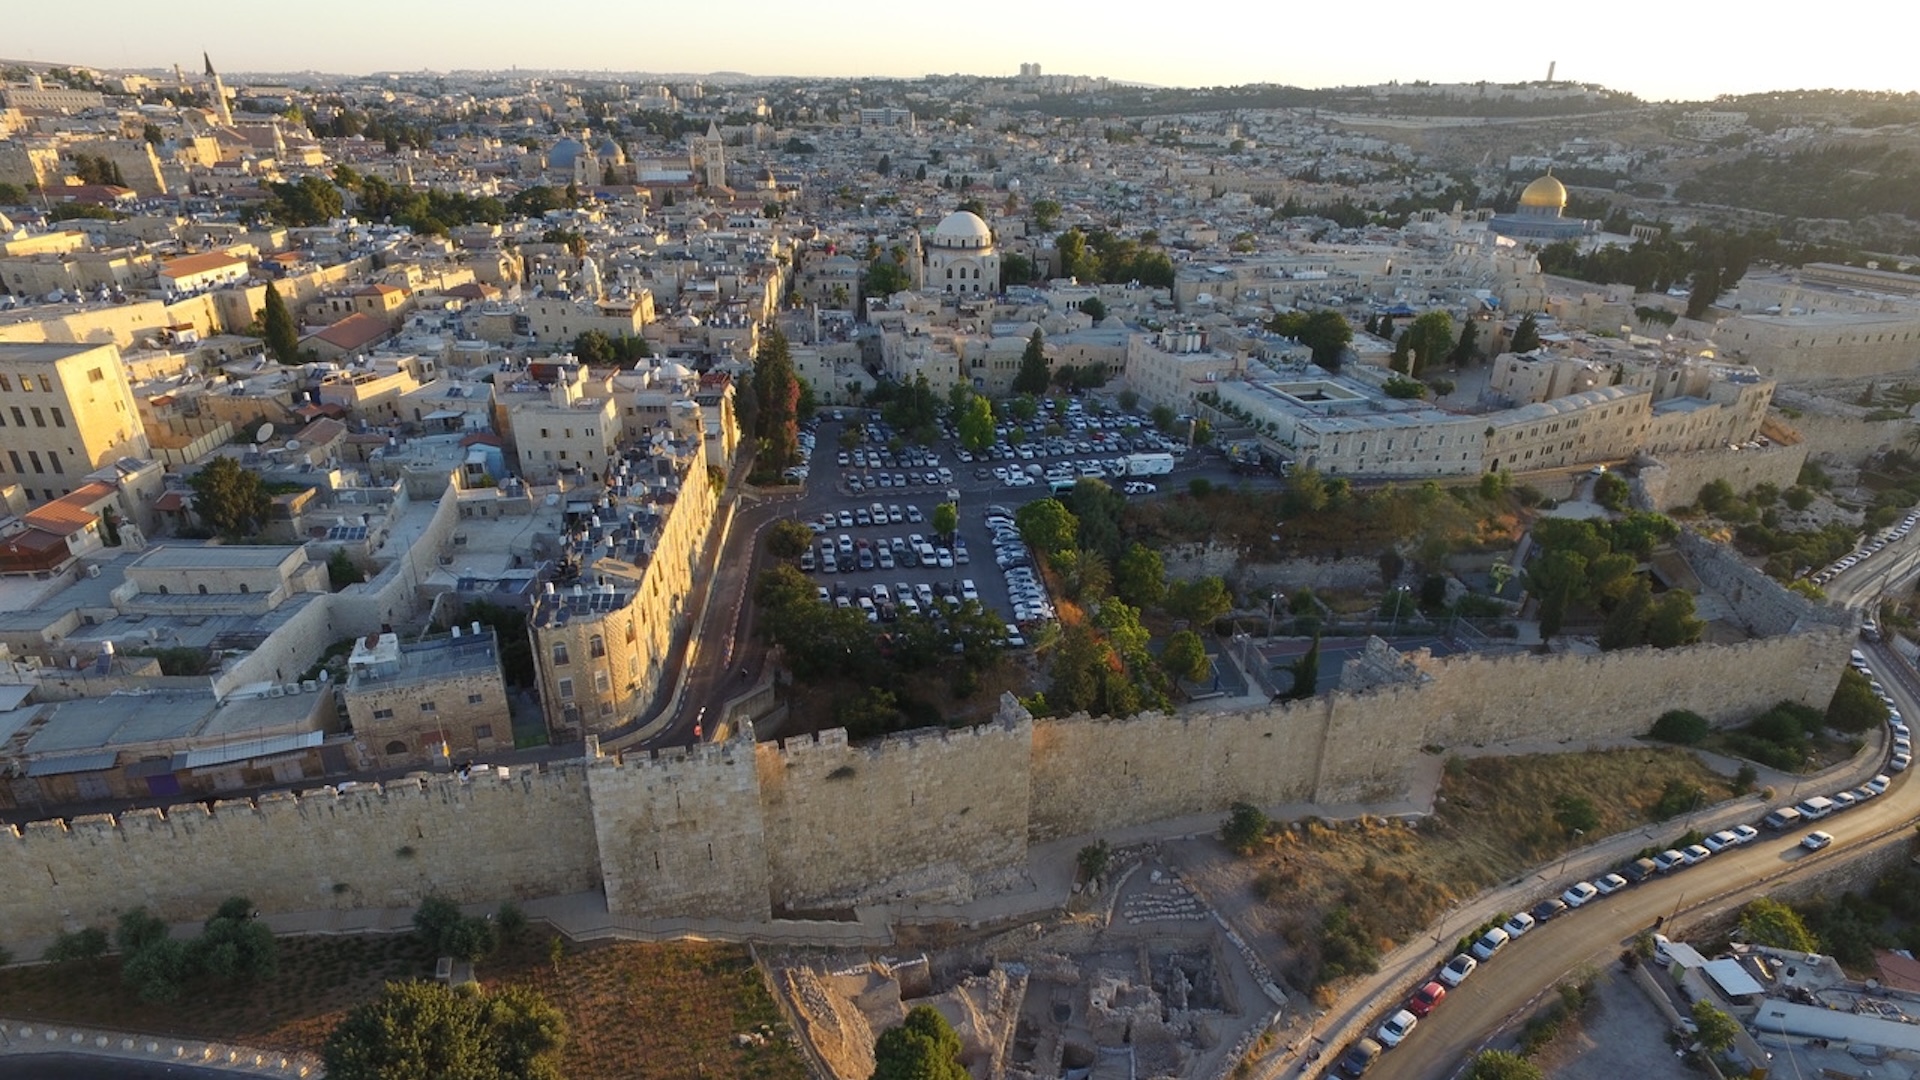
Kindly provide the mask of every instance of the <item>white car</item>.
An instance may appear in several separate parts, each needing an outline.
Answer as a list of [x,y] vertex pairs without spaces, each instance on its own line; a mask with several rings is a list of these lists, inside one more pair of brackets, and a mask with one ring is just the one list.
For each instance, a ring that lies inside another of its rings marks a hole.
[[1598,895],[1603,896],[1610,895],[1628,887],[1628,882],[1624,877],[1616,873],[1609,873],[1594,880],[1593,885]]
[[1384,1046],[1390,1049],[1398,1046],[1405,1037],[1414,1029],[1419,1019],[1409,1010],[1401,1009],[1380,1024],[1375,1033],[1375,1038]]
[[1809,851],[1819,851],[1830,845],[1834,839],[1832,835],[1823,831],[1815,831],[1806,835],[1800,842],[1800,846]]
[[1438,979],[1451,987],[1457,987],[1477,969],[1478,963],[1472,956],[1463,953],[1455,956],[1438,972]]
[[1737,845],[1739,841],[1737,835],[1731,830],[1723,830],[1707,837],[1702,843],[1711,851],[1717,853]]
[[1758,830],[1749,825],[1742,824],[1734,827],[1731,831],[1735,834],[1737,843],[1743,845],[1751,843],[1759,838],[1760,834]]
[[1887,789],[1891,781],[1890,777],[1885,774],[1878,774],[1864,785],[1876,794],[1883,794]]
[[1561,896],[1561,900],[1570,908],[1578,908],[1601,894],[1593,883],[1583,881],[1576,884],[1566,890]]
[[1504,930],[1507,937],[1511,939],[1516,939],[1523,936],[1536,926],[1536,921],[1529,913],[1521,912],[1512,916],[1500,929]]

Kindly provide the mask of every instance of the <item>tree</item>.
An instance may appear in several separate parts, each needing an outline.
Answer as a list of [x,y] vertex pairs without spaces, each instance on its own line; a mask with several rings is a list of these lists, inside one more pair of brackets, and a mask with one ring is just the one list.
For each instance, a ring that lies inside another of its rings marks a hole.
[[1435,363],[1451,351],[1454,341],[1451,315],[1443,311],[1430,311],[1418,316],[1397,341],[1391,362],[1392,369],[1417,379],[1428,366]]
[[1032,201],[1029,206],[1033,216],[1033,223],[1036,230],[1040,232],[1050,231],[1057,220],[1062,208],[1060,203],[1050,198],[1040,198]]
[[1538,349],[1541,344],[1536,317],[1530,313],[1524,316],[1516,328],[1509,346],[1509,351],[1516,353],[1529,353]]
[[1742,910],[1738,919],[1738,927],[1742,939],[1751,944],[1769,946],[1796,952],[1818,952],[1818,941],[1797,912],[1785,904],[1765,896],[1749,902]]
[[1722,1053],[1733,1045],[1739,1033],[1739,1026],[1727,1013],[1714,1006],[1711,1001],[1703,998],[1694,1002],[1690,1014],[1696,1026],[1697,1037],[1702,1047],[1710,1053]]
[[1170,612],[1195,624],[1207,624],[1232,609],[1232,598],[1222,578],[1218,576],[1209,576],[1175,584],[1168,588],[1167,605]]
[[1561,795],[1555,801],[1554,819],[1569,835],[1590,832],[1600,825],[1601,819],[1597,808],[1592,801],[1584,796],[1574,795]]
[[960,1061],[961,1041],[944,1016],[930,1006],[920,1005],[910,1010],[901,1025],[888,1029],[876,1039],[874,1050],[875,1067],[870,1080],[968,1080],[970,1074]]
[[995,423],[991,405],[986,398],[971,393],[967,402],[958,412],[955,424],[962,445],[970,451],[977,453],[992,446],[996,437]]
[[288,365],[301,363],[298,330],[289,310],[274,284],[270,281],[266,286],[262,321],[267,348],[276,361]]
[[1045,354],[1043,334],[1037,327],[1033,332],[1023,353],[1019,368],[1011,385],[1012,390],[1017,394],[1043,394],[1047,391],[1051,377]]
[[189,482],[194,494],[193,509],[203,523],[218,534],[230,538],[240,538],[253,535],[266,520],[271,506],[271,499],[258,474],[244,469],[233,458],[221,456],[193,476]]
[[1087,315],[1096,325],[1105,319],[1107,315],[1107,309],[1104,303],[1095,295],[1084,300],[1080,304],[1080,309],[1082,313]]
[[1826,711],[1826,723],[1836,730],[1848,734],[1857,734],[1876,729],[1887,721],[1889,715],[1887,705],[1873,692],[1869,678],[1851,669],[1841,671],[1840,678]]
[[1201,638],[1191,630],[1178,631],[1170,637],[1160,659],[1161,666],[1171,676],[1192,683],[1198,683],[1206,679],[1213,667]]
[[883,153],[876,164],[875,170],[880,176],[885,177],[890,176],[892,169],[892,163],[890,154]]
[[327,1076],[338,1080],[558,1080],[558,1054],[566,1042],[564,1016],[535,991],[513,986],[490,995],[470,987],[454,988],[431,982],[388,983],[378,1000],[355,1007],[331,1032],[321,1052]]
[[1164,600],[1166,592],[1164,562],[1159,552],[1136,541],[1130,545],[1117,562],[1113,577],[1113,584],[1116,595],[1127,603],[1143,609],[1157,606]]
[[906,269],[890,257],[883,255],[874,260],[866,270],[862,287],[863,294],[870,297],[886,297],[911,288],[911,279]]
[[1053,497],[1028,503],[1018,508],[1015,513],[1016,524],[1023,540],[1035,549],[1049,555],[1074,549],[1077,543],[1078,521],[1062,502]]
[[1683,745],[1694,745],[1704,739],[1711,731],[1711,725],[1705,718],[1689,710],[1669,710],[1657,718],[1650,732],[1650,738]]
[[1163,433],[1171,433],[1177,418],[1176,413],[1169,405],[1159,404],[1154,406],[1149,415],[1152,422],[1157,430]]
[[935,533],[950,541],[959,526],[959,512],[956,504],[952,502],[943,502],[936,505],[931,514],[930,523]]
[[77,931],[59,933],[43,954],[43,961],[56,964],[93,960],[105,955],[109,945],[109,938],[105,930],[98,927],[87,927]]
[[781,519],[771,527],[768,537],[768,551],[780,559],[797,559],[812,547],[814,534],[809,528],[794,519]]
[[1270,826],[1269,818],[1259,807],[1243,802],[1235,802],[1230,808],[1230,813],[1221,830],[1221,840],[1234,852],[1241,855],[1250,855],[1267,834]]
[[269,927],[256,918],[252,902],[244,897],[231,897],[220,905],[215,914],[205,922],[201,936],[188,949],[193,970],[223,981],[250,981],[272,979],[278,972],[277,943]]
[[1472,361],[1476,354],[1478,329],[1475,322],[1469,318],[1463,327],[1457,342],[1447,357],[1448,366],[1458,368]]
[[787,338],[778,328],[770,328],[762,339],[756,357],[752,381],[757,408],[755,422],[759,459],[756,467],[763,472],[775,474],[798,461],[798,421],[799,383],[793,368]]
[[1034,278],[1036,271],[1033,261],[1025,255],[1017,252],[1008,252],[1001,257],[1001,290],[1012,286],[1029,284]]
[[1309,650],[1291,665],[1293,683],[1286,696],[1291,700],[1304,700],[1316,696],[1321,644],[1317,631]]
[[1517,1052],[1500,1050],[1485,1050],[1475,1056],[1463,1074],[1462,1080],[1544,1080],[1544,1073],[1540,1067]]
[[1670,648],[1697,643],[1702,637],[1705,624],[1695,616],[1695,606],[1691,593],[1676,589],[1663,594],[1653,605],[1649,615],[1647,630],[1647,643],[1658,648]]
[[331,591],[338,592],[352,584],[359,583],[366,580],[364,573],[344,548],[339,548],[329,557],[327,565]]

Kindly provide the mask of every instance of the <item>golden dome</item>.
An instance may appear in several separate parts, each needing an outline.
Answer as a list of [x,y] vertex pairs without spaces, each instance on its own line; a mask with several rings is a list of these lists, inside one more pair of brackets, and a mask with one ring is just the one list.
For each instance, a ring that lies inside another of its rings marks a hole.
[[1565,186],[1549,173],[1538,178],[1528,184],[1519,197],[1519,206],[1526,208],[1549,208],[1557,211],[1564,210],[1568,198]]

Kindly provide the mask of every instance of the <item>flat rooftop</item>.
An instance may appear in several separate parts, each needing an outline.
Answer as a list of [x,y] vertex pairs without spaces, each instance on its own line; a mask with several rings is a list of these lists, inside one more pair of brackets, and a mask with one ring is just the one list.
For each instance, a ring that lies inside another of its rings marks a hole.
[[151,548],[135,559],[127,569],[183,570],[278,567],[296,553],[304,555],[304,546],[214,545],[210,544],[193,545],[170,543]]
[[39,363],[53,363],[70,357],[87,353],[103,348],[100,344],[50,343],[8,343],[0,343],[0,362]]

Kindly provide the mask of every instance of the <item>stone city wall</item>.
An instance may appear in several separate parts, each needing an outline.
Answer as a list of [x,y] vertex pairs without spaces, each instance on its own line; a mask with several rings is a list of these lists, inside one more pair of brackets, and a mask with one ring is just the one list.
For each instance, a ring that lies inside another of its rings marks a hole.
[[1739,450],[1720,449],[1660,455],[1657,465],[1642,466],[1639,473],[1640,482],[1654,508],[1663,511],[1695,503],[1703,486],[1716,480],[1725,480],[1742,496],[1759,483],[1770,483],[1783,490],[1794,485],[1809,453],[1809,446],[1804,442],[1792,445],[1776,445]]
[[1676,544],[1702,583],[1726,601],[1749,631],[1757,635],[1785,635],[1805,626],[1830,626],[1853,632],[1857,625],[1857,616],[1847,609],[1815,600],[1782,587],[1729,548],[1704,539],[1689,529],[1683,529]]
[[965,900],[995,874],[1024,864],[1031,817],[1032,723],[1023,710],[1004,709],[997,721],[966,730],[925,730],[898,735],[867,746],[848,746],[844,729],[756,748],[773,902],[785,908],[839,906],[906,895],[928,899]]
[[1035,721],[1008,695],[995,721],[970,730],[915,732],[856,747],[838,730],[780,745],[750,746],[750,728],[728,742],[681,752],[563,765],[505,780],[441,778],[312,794],[46,822],[0,832],[0,936],[28,939],[111,920],[140,903],[171,919],[200,919],[226,896],[242,894],[267,911],[409,906],[431,891],[474,902],[605,889],[609,910],[620,916],[767,919],[775,908],[815,909],[894,899],[952,901],[1007,886],[1023,868],[1029,844],[1186,815],[1222,813],[1232,802],[1341,804],[1406,797],[1422,749],[1520,740],[1569,742],[1642,733],[1663,710],[1687,707],[1720,724],[1742,720],[1782,699],[1824,705],[1845,663],[1850,629],[1813,623],[1793,634],[1732,645],[1585,655],[1410,657],[1393,681],[1367,691],[1229,713]]
[[259,799],[145,809],[0,829],[0,925],[9,938],[40,938],[68,928],[111,925],[120,913],[142,904],[169,921],[203,919],[228,896],[241,895],[268,911],[408,907],[432,891],[465,903],[573,892],[597,887],[600,875],[585,776],[576,769],[522,774],[504,780],[491,773],[466,781],[454,776]]

